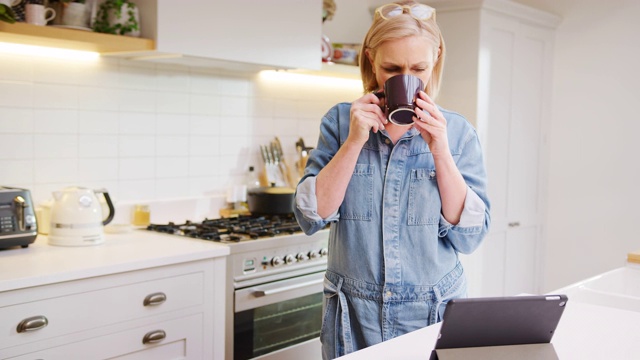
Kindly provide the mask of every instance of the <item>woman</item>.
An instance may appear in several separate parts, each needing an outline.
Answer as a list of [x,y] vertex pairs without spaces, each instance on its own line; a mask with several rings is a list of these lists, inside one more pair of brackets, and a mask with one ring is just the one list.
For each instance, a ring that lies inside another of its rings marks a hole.
[[[433,8],[411,1],[404,1],[379,7],[363,44],[360,60],[365,95],[352,103],[342,103],[333,107],[323,118],[317,148],[311,152],[304,175],[297,188],[295,214],[305,233],[311,234],[331,223],[328,264],[324,285],[325,289],[324,315],[321,337],[324,359],[337,357],[392,338],[440,321],[447,301],[466,294],[466,282],[457,253],[470,253],[477,248],[489,228],[489,202],[486,195],[486,177],[479,140],[475,130],[461,115],[439,108],[432,99],[437,95],[444,63],[445,49]],[[388,122],[381,108],[382,102],[372,92],[380,90],[387,79],[397,74],[411,74],[421,79],[426,86],[417,99],[413,126],[401,126]]]

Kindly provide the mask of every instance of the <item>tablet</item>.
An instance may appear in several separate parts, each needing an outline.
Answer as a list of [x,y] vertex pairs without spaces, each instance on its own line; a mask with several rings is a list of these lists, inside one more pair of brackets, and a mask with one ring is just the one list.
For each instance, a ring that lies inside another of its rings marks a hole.
[[446,307],[438,339],[434,349],[443,349],[490,346],[530,344],[550,343],[561,317],[568,299],[566,295],[535,295],[529,296],[495,297],[455,299],[449,301]]

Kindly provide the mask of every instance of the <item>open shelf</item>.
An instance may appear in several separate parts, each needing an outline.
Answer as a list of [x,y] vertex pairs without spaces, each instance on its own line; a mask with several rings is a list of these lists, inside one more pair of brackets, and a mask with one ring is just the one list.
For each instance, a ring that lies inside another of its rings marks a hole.
[[24,23],[20,23],[10,24],[0,21],[0,42],[15,43],[19,44],[61,48],[75,50],[90,51],[97,52],[101,54],[111,54],[154,50],[155,45],[153,40],[126,36],[98,33],[90,31],[86,31],[48,26],[40,26]]

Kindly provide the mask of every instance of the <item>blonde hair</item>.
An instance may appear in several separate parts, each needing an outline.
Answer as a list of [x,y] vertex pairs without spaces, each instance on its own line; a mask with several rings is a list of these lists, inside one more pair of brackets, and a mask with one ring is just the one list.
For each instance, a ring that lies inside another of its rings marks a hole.
[[[438,93],[444,66],[445,52],[445,44],[440,29],[435,20],[435,14],[429,20],[417,20],[408,13],[404,13],[384,19],[376,11],[373,22],[363,41],[363,45],[360,51],[359,62],[363,85],[365,93],[371,92],[380,89],[382,84],[378,84],[370,61],[366,53],[368,51],[372,59],[375,58],[377,50],[383,42],[413,36],[425,36],[434,46],[434,48],[439,49],[434,55],[435,61],[431,76],[426,86],[425,90],[430,97],[435,98]],[[412,1],[399,1],[394,4],[403,5],[414,5],[419,3]]]

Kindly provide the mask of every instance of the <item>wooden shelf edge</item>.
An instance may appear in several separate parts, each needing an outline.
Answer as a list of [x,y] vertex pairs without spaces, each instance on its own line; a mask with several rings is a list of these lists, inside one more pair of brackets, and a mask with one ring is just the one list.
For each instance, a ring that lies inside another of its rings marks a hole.
[[149,39],[107,34],[48,26],[39,26],[23,23],[8,24],[4,22],[0,22],[0,42],[7,42],[20,44],[62,48],[66,49],[97,52],[101,54],[142,51],[150,51],[155,49],[155,44],[153,40]]

